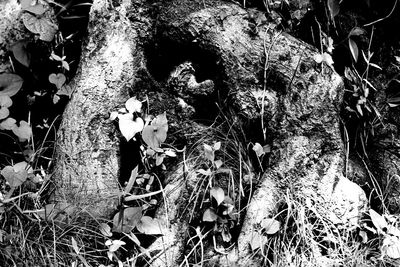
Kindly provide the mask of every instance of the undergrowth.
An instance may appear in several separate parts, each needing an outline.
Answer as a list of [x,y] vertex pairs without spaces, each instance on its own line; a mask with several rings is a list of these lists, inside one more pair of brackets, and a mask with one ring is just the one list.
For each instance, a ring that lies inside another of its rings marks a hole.
[[[56,119],[43,118],[31,120],[31,113],[23,114],[26,119],[15,120],[11,117],[14,97],[22,88],[22,78],[15,73],[0,76],[9,92],[0,94],[0,134],[19,148],[13,154],[3,153],[0,201],[0,262],[8,266],[40,266],[134,266],[139,258],[147,260],[152,259],[140,236],[157,236],[161,234],[158,221],[154,216],[155,207],[164,201],[162,182],[159,177],[170,166],[168,161],[179,157],[182,165],[191,167],[185,169],[185,184],[186,206],[180,208],[177,220],[187,220],[189,225],[187,245],[187,252],[181,266],[191,265],[198,266],[208,261],[206,247],[211,247],[219,254],[228,253],[238,238],[248,204],[264,172],[267,168],[270,146],[247,140],[245,132],[235,116],[221,113],[216,122],[204,131],[193,147],[180,150],[164,144],[168,128],[166,113],[153,116],[142,111],[142,101],[132,98],[127,101],[125,107],[111,113],[111,119],[117,124],[124,139],[140,142],[142,159],[141,166],[133,170],[127,182],[121,186],[120,206],[112,220],[101,220],[94,218],[86,207],[79,207],[66,203],[49,204],[49,197],[53,192],[51,167],[53,163]],[[398,219],[388,214],[385,205],[385,192],[371,175],[371,191],[378,196],[382,216],[371,209],[357,227],[339,226],[323,216],[328,213],[309,199],[303,199],[288,191],[281,201],[274,217],[264,221],[263,232],[254,233],[250,249],[255,257],[261,258],[264,266],[389,266],[398,264],[396,260],[400,250],[399,246]],[[368,144],[376,129],[382,126],[380,112],[373,102],[376,89],[370,80],[371,69],[381,70],[373,61],[372,42],[374,29],[370,31],[368,47],[363,50],[357,44],[361,36],[366,37],[366,30],[354,26],[339,43],[347,45],[350,65],[344,68],[347,92],[344,121],[357,122],[357,129],[344,139],[346,144],[356,145],[363,159],[368,157]],[[76,63],[65,55],[67,43],[73,41],[75,34],[56,33],[54,25],[44,32],[34,32],[25,21],[27,29],[36,35],[36,39],[16,43],[11,50],[13,71],[30,66],[28,48],[36,47],[43,48],[46,54],[42,60],[49,64],[49,71],[40,74],[46,78],[36,82],[47,85],[42,89],[32,88],[28,90],[30,102],[44,98],[53,105],[70,97],[73,92],[68,83],[72,78],[70,64],[76,68]],[[21,1],[24,6],[27,21],[37,22],[45,12],[49,12],[48,18],[63,20],[82,18],[70,14],[70,10],[91,5],[87,2],[76,5],[71,1],[64,3],[43,1],[51,6],[55,6],[56,14],[43,10],[41,1]],[[317,45],[320,50],[314,59],[318,63],[333,67],[335,58],[332,54],[335,44],[332,37],[320,30]],[[334,27],[334,17],[339,14],[338,1],[328,1],[327,29]],[[267,10],[288,1],[263,1]],[[398,94],[389,98],[388,104],[394,107],[399,104]],[[28,76],[36,79],[37,75],[27,68]],[[36,136],[36,128],[44,130]],[[52,43],[43,44],[38,39]]]

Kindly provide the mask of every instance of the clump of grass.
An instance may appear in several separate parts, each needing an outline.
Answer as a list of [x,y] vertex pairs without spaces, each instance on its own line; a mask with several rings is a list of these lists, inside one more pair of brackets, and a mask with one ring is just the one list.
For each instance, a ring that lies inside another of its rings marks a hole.
[[293,195],[288,192],[282,201],[279,205],[281,207],[275,218],[279,221],[283,223],[280,232],[268,239],[265,246],[259,250],[263,258],[263,263],[267,266],[377,266],[374,257],[375,253],[372,249],[371,243],[363,244],[361,238],[358,234],[358,230],[345,225],[336,225],[323,215],[323,207],[318,206],[309,199],[304,199]]
[[88,212],[82,210],[68,217],[67,221],[54,220],[48,221],[35,218],[34,214],[26,211],[22,211],[15,205],[5,212],[1,220],[2,229],[1,232],[0,261],[6,266],[71,266],[71,264],[81,262],[74,251],[72,244],[72,238],[76,241],[80,249],[79,253],[89,265],[97,265],[101,262],[107,262],[106,251],[104,244],[104,237],[98,232],[99,222],[92,217]]

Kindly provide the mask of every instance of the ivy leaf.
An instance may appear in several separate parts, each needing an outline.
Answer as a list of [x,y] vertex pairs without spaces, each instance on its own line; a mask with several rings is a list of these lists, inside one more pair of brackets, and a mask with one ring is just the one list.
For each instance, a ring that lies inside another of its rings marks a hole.
[[[113,219],[113,231],[121,233],[121,232],[126,233],[128,233],[133,230],[137,226],[139,222],[142,217],[142,208],[140,207],[129,207],[120,212],[116,214],[115,215]],[[122,218],[120,217],[123,216]]]
[[66,78],[64,74],[60,73],[56,74],[53,73],[49,75],[49,79],[48,77],[50,83],[55,84],[58,89],[62,89],[61,88],[64,84],[66,82]]
[[138,231],[144,234],[149,235],[161,235],[162,233],[159,223],[159,221],[148,216],[143,216],[137,226]]
[[12,132],[18,137],[20,142],[23,142],[29,140],[32,135],[32,129],[28,123],[26,121],[22,120],[21,120],[18,126],[12,128]]
[[15,58],[18,62],[27,67],[29,67],[30,63],[30,55],[27,50],[27,42],[25,41],[19,41],[12,45],[11,50],[12,51]]
[[48,19],[44,17],[37,17],[29,13],[23,13],[22,18],[23,22],[26,28],[33,33],[38,34],[40,35],[40,39],[47,42],[51,42],[54,38],[55,35],[58,30],[58,29],[57,25],[53,23]]
[[267,234],[272,235],[279,231],[280,229],[280,222],[274,219],[267,218],[262,221],[261,225]]
[[349,41],[349,47],[353,58],[356,63],[358,60],[359,51],[358,48],[357,44],[350,38],[348,39]]
[[216,201],[218,206],[223,202],[225,198],[224,191],[222,188],[218,187],[214,187],[210,189],[210,194]]
[[17,127],[16,122],[16,120],[12,118],[7,118],[7,119],[1,122],[0,125],[0,130],[12,130],[12,128]]
[[135,97],[131,97],[133,98],[128,99],[125,104],[127,110],[131,113],[137,112],[141,112],[142,105],[141,101],[137,100]]
[[7,73],[4,73],[0,74],[0,95],[6,95],[10,97],[14,96],[21,88],[23,83],[23,79],[19,76],[15,74]]
[[210,209],[208,209],[204,212],[202,220],[206,222],[212,222],[216,221],[218,217],[214,210],[209,208]]
[[168,128],[168,124],[166,116],[166,112],[163,112],[165,113],[159,115],[152,121],[151,125],[145,126],[142,133],[142,137],[145,143],[152,148],[155,149],[159,148],[161,144],[162,143],[166,140]]

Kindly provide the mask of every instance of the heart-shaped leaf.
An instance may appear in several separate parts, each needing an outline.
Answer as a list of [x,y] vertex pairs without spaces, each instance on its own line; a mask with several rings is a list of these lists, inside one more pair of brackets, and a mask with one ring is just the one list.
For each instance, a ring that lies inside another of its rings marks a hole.
[[214,210],[212,209],[208,209],[204,212],[202,220],[206,222],[212,222],[216,221],[218,217]]
[[254,251],[261,247],[265,245],[267,240],[267,237],[262,235],[258,232],[256,232],[256,231],[252,233],[252,236],[249,244],[252,251]]
[[11,50],[12,51],[15,58],[18,62],[27,67],[29,67],[30,63],[30,55],[27,50],[27,42],[25,41],[19,41],[12,45]]
[[14,96],[21,88],[23,83],[23,79],[19,76],[15,74],[7,73],[3,73],[1,74],[0,75],[0,96],[2,95],[6,95],[10,97]]
[[37,17],[29,13],[23,13],[22,18],[23,22],[26,28],[33,33],[38,34],[40,35],[40,39],[47,42],[51,42],[54,38],[55,35],[58,30],[58,29],[57,25],[51,22],[48,18],[42,17]]
[[134,229],[138,224],[140,220],[142,217],[142,208],[140,207],[130,207],[125,209],[124,209],[122,213],[120,212],[115,215],[113,219],[113,231],[118,232],[128,233]]
[[224,201],[225,197],[223,189],[219,187],[214,187],[210,189],[210,194],[216,201],[218,206]]
[[55,84],[58,89],[62,89],[61,88],[64,84],[66,82],[66,78],[64,74],[60,73],[56,74],[53,73],[49,75],[49,82],[53,84]]
[[144,125],[144,121],[139,117],[134,121],[132,120],[132,116],[131,112],[126,114],[122,114],[118,115],[119,121],[119,128],[122,134],[126,139],[128,141],[133,138],[136,134],[137,133],[143,130]]
[[163,234],[161,229],[160,226],[160,222],[156,219],[154,219],[148,216],[143,216],[137,226],[138,231],[147,235],[159,235]]
[[16,120],[12,118],[7,118],[7,119],[1,122],[0,125],[0,130],[12,130],[12,128],[17,127],[16,122]]
[[32,129],[29,124],[25,121],[21,120],[18,127],[14,127],[11,129],[16,136],[18,137],[20,142],[23,142],[28,140],[32,135]]
[[137,112],[141,112],[142,103],[134,97],[133,97],[129,99],[128,99],[125,104],[127,110],[131,113]]
[[274,234],[280,230],[280,222],[274,219],[267,218],[262,221],[261,225],[264,229],[266,233],[271,235]]
[[32,168],[25,162],[20,162],[12,166],[7,166],[3,168],[0,174],[4,177],[11,187],[17,187],[21,185],[21,184],[25,182],[28,176],[28,173],[32,173]]
[[166,140],[168,128],[168,124],[166,116],[166,112],[163,112],[165,113],[159,115],[154,119],[153,119],[152,123],[144,128],[142,133],[142,137],[145,143],[152,148],[155,149],[159,148],[161,144],[162,143]]

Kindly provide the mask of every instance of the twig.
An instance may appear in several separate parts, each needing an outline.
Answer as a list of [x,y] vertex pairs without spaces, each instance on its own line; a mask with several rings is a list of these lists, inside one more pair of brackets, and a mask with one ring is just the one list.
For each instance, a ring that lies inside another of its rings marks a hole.
[[395,0],[395,2],[392,9],[388,15],[384,17],[369,23],[368,23],[362,26],[365,27],[370,26],[386,19],[390,17],[394,11],[397,5],[397,2],[399,1]]

